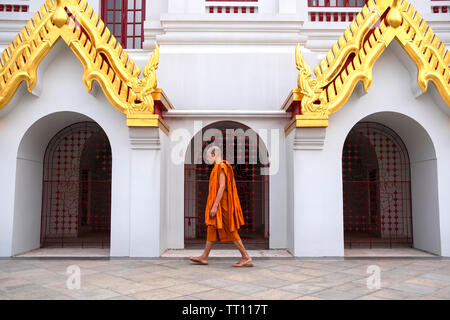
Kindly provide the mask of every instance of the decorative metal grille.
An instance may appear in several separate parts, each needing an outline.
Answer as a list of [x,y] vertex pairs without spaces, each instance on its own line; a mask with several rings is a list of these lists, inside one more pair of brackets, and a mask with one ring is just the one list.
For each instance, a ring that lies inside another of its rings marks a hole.
[[363,7],[367,2],[367,0],[308,0],[308,6],[311,7],[336,7],[340,8],[355,7]]
[[62,130],[53,137],[47,148],[44,159],[41,237],[41,247],[55,246],[60,247],[74,246],[89,247],[108,247],[110,235],[111,199],[111,173],[112,161],[110,144],[104,131],[94,122],[80,122],[72,125]]
[[[355,18],[359,10],[357,9],[363,7],[367,2],[367,0],[308,0],[308,6],[310,9],[308,14],[310,22],[352,22]],[[356,9],[351,11],[346,11],[350,8]],[[333,7],[333,12],[328,10]]]
[[258,12],[258,0],[205,0],[206,4],[206,12],[212,14],[246,14],[248,13],[253,14]]
[[185,246],[190,247],[203,245],[206,238],[205,210],[208,194],[209,178],[213,165],[204,163],[202,156],[206,148],[213,143],[222,147],[223,157],[230,162],[226,157],[227,151],[227,143],[232,144],[234,159],[233,169],[238,193],[244,217],[245,223],[239,231],[241,238],[246,241],[246,246],[250,248],[269,248],[269,231],[268,225],[269,217],[269,176],[260,174],[262,168],[268,168],[268,166],[261,163],[258,156],[259,148],[263,148],[264,152],[268,153],[261,140],[240,134],[232,135],[225,134],[227,129],[241,129],[246,133],[249,128],[233,121],[222,121],[206,127],[202,130],[202,136],[207,129],[214,128],[220,130],[221,136],[216,140],[214,136],[208,141],[202,141],[202,151],[194,155],[194,148],[192,142],[188,153],[191,157],[191,164],[185,164]]
[[412,246],[412,220],[411,205],[410,164],[407,149],[398,135],[391,129],[378,123],[370,122],[361,122],[356,125],[348,135],[344,145],[342,159],[345,245],[349,247],[362,246],[371,248],[375,246],[382,247],[405,246]]
[[9,4],[0,4],[0,12],[28,12],[29,8],[29,6],[27,5]]

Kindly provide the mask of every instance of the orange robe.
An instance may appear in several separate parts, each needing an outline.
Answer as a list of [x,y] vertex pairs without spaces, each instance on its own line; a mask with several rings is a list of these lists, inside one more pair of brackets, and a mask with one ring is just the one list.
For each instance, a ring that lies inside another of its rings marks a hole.
[[[231,165],[226,160],[222,160],[222,163],[216,163],[211,173],[209,183],[209,191],[205,213],[205,222],[207,226],[207,240],[224,242],[241,240],[237,230],[244,224],[244,220],[235,182],[234,175]],[[225,173],[226,179],[225,188],[221,199],[219,203],[216,215],[213,219],[210,216],[210,211],[215,201],[219,187],[219,178],[222,171]]]

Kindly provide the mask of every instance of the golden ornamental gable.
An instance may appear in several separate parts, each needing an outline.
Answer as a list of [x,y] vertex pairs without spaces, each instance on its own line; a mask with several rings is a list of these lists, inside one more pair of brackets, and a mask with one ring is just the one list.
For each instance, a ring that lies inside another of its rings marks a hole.
[[145,126],[155,124],[163,125],[168,130],[167,126],[160,117],[162,111],[171,108],[170,104],[161,89],[157,89],[157,79],[156,72],[159,61],[159,49],[156,43],[150,60],[143,70],[141,78],[141,71],[90,5],[84,0],[47,0],[27,23],[3,52],[1,56],[0,79],[0,109],[8,104],[22,81],[26,81],[28,89],[31,93],[36,84],[37,78],[37,70],[41,62],[59,39],[63,39],[83,65],[84,70],[83,81],[88,91],[92,90],[94,80],[98,82],[109,102],[121,112],[127,115],[127,123],[131,126]]
[[450,55],[443,44],[421,16],[407,0],[369,0],[349,26],[320,63],[314,70],[315,78],[311,78],[312,72],[301,54],[298,45],[296,49],[296,63],[298,71],[298,88],[294,89],[283,108],[294,113],[291,123],[286,127],[286,133],[294,127],[321,127],[328,126],[328,116],[336,112],[343,107],[350,97],[359,81],[363,84],[364,89],[367,93],[373,81],[372,74],[372,69],[375,63],[392,41],[396,39],[414,62],[417,67],[417,82],[423,92],[427,91],[429,82],[433,82],[445,103],[450,107]]

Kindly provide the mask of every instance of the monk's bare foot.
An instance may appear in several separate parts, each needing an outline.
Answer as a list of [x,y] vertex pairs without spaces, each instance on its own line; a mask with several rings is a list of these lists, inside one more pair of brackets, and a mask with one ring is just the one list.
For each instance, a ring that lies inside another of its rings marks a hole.
[[191,257],[189,258],[190,260],[191,261],[199,264],[206,265],[208,264],[208,260],[204,258],[201,256],[197,257]]
[[242,258],[236,263],[232,265],[235,267],[253,267],[253,263],[251,263],[252,261],[251,257],[245,257],[247,258]]

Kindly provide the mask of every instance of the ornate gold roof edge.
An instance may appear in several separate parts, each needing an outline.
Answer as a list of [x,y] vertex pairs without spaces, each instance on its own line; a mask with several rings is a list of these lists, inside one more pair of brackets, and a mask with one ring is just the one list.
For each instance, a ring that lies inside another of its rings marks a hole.
[[[316,78],[312,79],[312,72],[300,52],[299,45],[296,49],[296,64],[299,71],[298,78],[298,88],[293,90],[293,103],[285,110],[292,110],[298,126],[314,126],[314,122],[319,126],[323,126],[328,120],[328,116],[336,112],[343,107],[350,97],[359,81],[363,83],[365,91],[368,91],[372,83],[372,69],[375,63],[394,38],[396,39],[416,64],[418,71],[417,82],[424,93],[427,89],[429,80],[434,83],[443,100],[450,108],[450,55],[444,45],[408,0],[369,0],[326,56],[314,70]],[[306,121],[311,119],[321,119],[325,121]]]
[[[85,0],[46,0],[40,8],[3,52],[1,56],[0,77],[0,110],[8,104],[22,81],[26,81],[30,93],[36,84],[38,66],[57,41],[61,37],[80,61],[84,67],[83,81],[89,92],[92,88],[92,84],[94,80],[98,82],[109,102],[121,112],[129,116],[137,112],[142,118],[145,114],[149,115],[149,125],[154,123],[151,115],[155,115],[155,100],[153,96],[155,92],[157,98],[165,97],[157,87],[156,71],[159,63],[159,48],[156,44],[149,62],[143,69],[143,78],[140,78],[141,71],[92,8]],[[169,105],[163,102],[160,107],[164,108]]]

